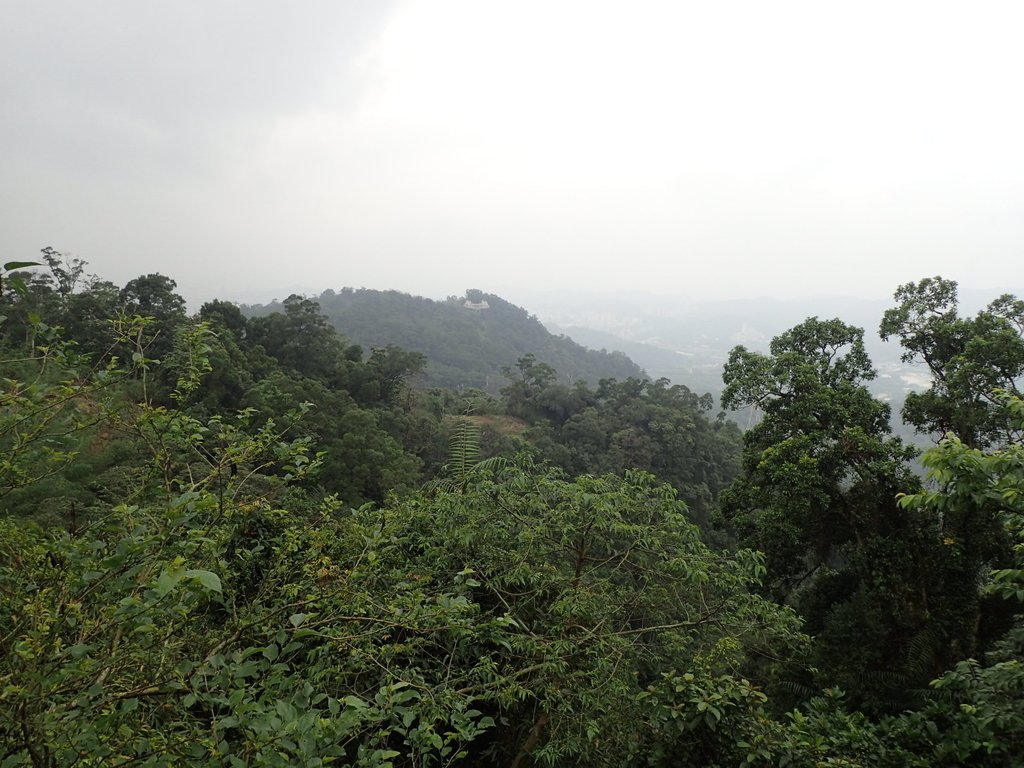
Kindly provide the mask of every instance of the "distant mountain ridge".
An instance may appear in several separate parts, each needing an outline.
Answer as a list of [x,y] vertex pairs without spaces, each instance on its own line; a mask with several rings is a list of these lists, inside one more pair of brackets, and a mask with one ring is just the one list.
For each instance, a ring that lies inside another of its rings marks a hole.
[[[314,298],[331,324],[349,340],[368,349],[392,345],[427,356],[426,385],[455,388],[473,387],[495,392],[507,383],[502,368],[514,366],[521,357],[531,354],[557,371],[561,382],[571,384],[582,379],[595,386],[601,378],[646,378],[645,372],[624,353],[591,350],[563,335],[554,335],[533,315],[496,295],[473,289],[464,296],[437,301],[396,291],[345,288],[340,291],[327,290]],[[247,315],[258,316],[284,309],[279,302],[243,307]]]

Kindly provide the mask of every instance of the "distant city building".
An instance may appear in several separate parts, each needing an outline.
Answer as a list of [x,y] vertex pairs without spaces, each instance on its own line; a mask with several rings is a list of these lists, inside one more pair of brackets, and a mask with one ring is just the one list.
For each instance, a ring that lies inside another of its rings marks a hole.
[[483,300],[478,302],[474,302],[467,299],[464,303],[463,306],[468,309],[479,311],[489,309],[489,305],[487,301]]

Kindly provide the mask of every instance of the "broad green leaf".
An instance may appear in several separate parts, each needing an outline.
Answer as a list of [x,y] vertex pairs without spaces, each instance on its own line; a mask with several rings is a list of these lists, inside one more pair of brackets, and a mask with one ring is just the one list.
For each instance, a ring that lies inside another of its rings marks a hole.
[[170,593],[185,575],[182,571],[176,569],[170,572],[166,570],[162,571],[156,580],[156,589],[160,597],[163,597]]
[[92,645],[80,643],[72,646],[67,650],[73,659],[80,659],[90,651],[93,647]]
[[219,593],[222,593],[222,586],[221,581],[218,575],[210,571],[194,569],[191,569],[185,572],[185,577],[197,580],[205,589]]

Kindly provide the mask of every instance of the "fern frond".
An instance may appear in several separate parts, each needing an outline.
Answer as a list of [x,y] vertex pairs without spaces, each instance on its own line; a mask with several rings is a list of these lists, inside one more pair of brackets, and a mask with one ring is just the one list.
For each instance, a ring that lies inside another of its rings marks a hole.
[[455,428],[449,442],[449,462],[446,466],[446,475],[457,484],[461,485],[465,483],[470,471],[479,460],[481,431],[479,425],[467,419],[460,419]]
[[915,634],[908,643],[904,668],[909,675],[919,678],[934,673],[935,661],[942,641],[939,633],[934,626],[926,626]]

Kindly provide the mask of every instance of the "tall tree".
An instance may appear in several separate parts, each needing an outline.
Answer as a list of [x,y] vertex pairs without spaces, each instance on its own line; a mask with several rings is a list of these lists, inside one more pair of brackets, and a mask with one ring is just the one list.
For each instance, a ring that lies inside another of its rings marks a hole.
[[735,347],[725,368],[723,403],[728,407],[758,407],[764,419],[744,436],[743,475],[722,497],[723,516],[733,524],[741,544],[765,552],[771,594],[798,606],[816,639],[814,660],[820,683],[838,683],[866,707],[881,708],[898,701],[902,690],[929,679],[950,639],[944,636],[926,645],[927,662],[913,667],[907,662],[923,636],[938,632],[933,619],[946,595],[930,593],[931,567],[938,543],[932,521],[898,507],[896,494],[920,487],[907,462],[914,452],[889,434],[889,406],[873,397],[864,384],[876,375],[863,346],[863,331],[838,321],[812,318],[772,340],[769,356]]
[[161,321],[171,321],[181,319],[185,316],[185,301],[176,291],[177,285],[174,280],[159,273],[154,273],[138,277],[128,282],[120,293],[126,310],[132,314],[154,317]]
[[121,289],[120,296],[125,314],[153,318],[152,323],[147,332],[148,339],[144,344],[144,349],[136,351],[143,352],[147,358],[162,359],[168,355],[173,347],[176,331],[186,318],[186,307],[184,299],[176,292],[177,283],[172,279],[157,272],[137,277],[130,281]]
[[42,250],[43,258],[55,282],[57,292],[66,303],[72,294],[74,294],[79,283],[83,280],[86,264],[84,260],[63,253],[51,247],[47,247]]

